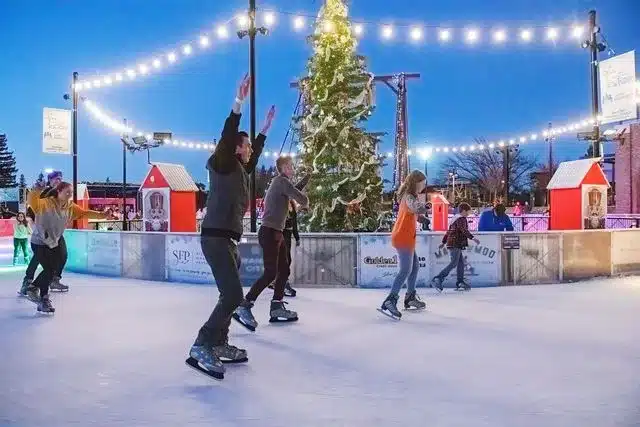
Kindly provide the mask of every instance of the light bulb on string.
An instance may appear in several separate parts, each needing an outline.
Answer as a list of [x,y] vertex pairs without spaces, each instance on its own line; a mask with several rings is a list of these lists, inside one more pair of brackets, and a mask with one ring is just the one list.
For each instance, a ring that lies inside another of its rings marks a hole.
[[140,74],[145,75],[147,74],[149,70],[148,71],[148,66],[145,64],[140,64],[138,67]]
[[109,86],[110,85],[114,82],[113,81],[111,77],[107,76],[108,77],[105,77],[103,81],[105,85]]
[[522,29],[520,33],[520,37],[522,41],[527,42],[531,41],[533,34],[532,30],[528,29]]
[[101,81],[97,79],[93,81],[93,85],[96,89],[97,88],[101,87]]
[[184,55],[190,55],[192,53],[192,49],[191,45],[188,44],[183,46],[182,51]]
[[493,36],[494,41],[497,43],[501,43],[505,41],[506,39],[506,31],[501,29],[494,31]]
[[478,41],[479,35],[479,34],[478,30],[474,29],[468,29],[465,35],[465,41],[470,44],[472,44]]
[[171,52],[167,54],[167,59],[169,63],[174,63],[176,61],[177,57],[175,53],[173,52]]
[[136,72],[132,69],[128,69],[126,72],[127,76],[131,79],[133,80],[136,76]]
[[364,28],[362,24],[358,23],[353,26],[353,31],[356,36],[359,36],[363,34],[364,30]]
[[423,31],[421,27],[413,27],[410,31],[410,36],[413,41],[418,41],[422,39],[423,35]]
[[123,80],[123,77],[121,73],[116,73],[115,75],[115,79],[118,83],[119,82]]
[[383,38],[386,39],[391,39],[393,36],[393,27],[390,25],[386,25],[382,27],[382,31],[381,33]]
[[578,39],[582,36],[584,32],[584,28],[581,26],[577,25],[573,27],[572,31],[572,35],[573,37]]
[[249,23],[249,19],[247,15],[245,14],[240,14],[236,17],[236,21],[239,28],[244,29],[248,28]]
[[274,24],[275,22],[275,16],[273,12],[266,12],[264,16],[264,21],[265,25],[270,26]]
[[224,39],[228,37],[228,31],[226,27],[227,26],[222,25],[217,28],[216,32],[219,38],[220,38]]
[[305,21],[304,17],[300,16],[298,16],[293,19],[293,25],[294,29],[299,30],[303,29],[305,25]]
[[546,35],[548,40],[555,41],[558,37],[558,30],[555,28],[552,27],[548,29]]
[[438,36],[439,40],[445,42],[449,40],[450,40],[451,34],[450,30],[446,29],[443,29],[439,31]]
[[206,36],[201,36],[200,39],[200,46],[204,48],[204,47],[208,47],[210,43],[209,38]]
[[157,69],[161,67],[161,62],[158,58],[154,59],[152,63],[153,67]]

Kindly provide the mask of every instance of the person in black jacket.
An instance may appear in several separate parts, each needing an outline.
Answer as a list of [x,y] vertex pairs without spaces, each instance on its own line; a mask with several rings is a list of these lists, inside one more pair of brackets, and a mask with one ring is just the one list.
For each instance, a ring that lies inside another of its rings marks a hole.
[[[66,264],[68,255],[66,242],[63,235],[59,241],[60,253],[63,258],[60,268],[50,285],[49,289],[61,292],[67,292],[70,288],[66,285],[61,283],[62,272]],[[26,270],[22,285],[18,293],[22,296],[27,296],[27,291],[32,284],[34,279],[35,273],[39,264],[39,262],[34,252]],[[47,184],[39,198],[45,198],[58,196],[55,188],[63,179],[62,171],[52,171],[47,176]],[[31,216],[35,223],[35,215],[32,209],[28,207],[27,215]],[[31,210],[31,215],[28,214]]]
[[232,314],[244,298],[239,272],[240,258],[237,246],[243,233],[243,218],[249,204],[249,175],[254,171],[265,142],[267,133],[275,114],[275,106],[269,110],[262,131],[251,144],[246,132],[239,131],[242,104],[249,92],[250,78],[246,75],[238,89],[232,111],[226,120],[219,143],[206,164],[209,176],[209,191],[206,205],[207,211],[201,225],[201,246],[204,256],[210,267],[219,291],[219,299],[209,318],[200,329],[186,361],[189,366],[217,379],[223,379],[225,370],[222,361],[235,362],[247,362],[247,351],[228,344],[228,335]]

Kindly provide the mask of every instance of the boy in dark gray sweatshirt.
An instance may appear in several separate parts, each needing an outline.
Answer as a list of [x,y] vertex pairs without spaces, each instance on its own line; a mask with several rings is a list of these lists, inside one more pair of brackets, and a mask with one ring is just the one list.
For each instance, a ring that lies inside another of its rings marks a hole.
[[222,361],[244,362],[248,360],[246,350],[228,344],[228,333],[233,312],[243,300],[243,292],[238,270],[241,262],[237,246],[243,231],[243,218],[249,203],[249,174],[253,172],[263,148],[266,137],[275,113],[275,107],[271,107],[261,132],[251,145],[247,133],[239,130],[241,105],[249,93],[250,78],[246,75],[238,90],[231,114],[226,120],[219,143],[207,163],[210,184],[207,202],[207,212],[202,222],[201,237],[201,245],[203,253],[210,267],[220,294],[218,302],[209,318],[201,328],[191,349],[186,363],[198,370],[205,369],[209,375],[222,380],[225,370]]
[[251,312],[254,303],[263,290],[274,280],[274,293],[270,309],[270,322],[281,321],[298,321],[297,312],[285,309],[283,301],[284,291],[290,272],[288,252],[285,242],[283,232],[289,209],[290,201],[294,200],[304,207],[308,206],[308,197],[299,190],[305,187],[309,179],[307,176],[296,187],[291,181],[294,171],[292,160],[288,157],[279,157],[276,162],[276,166],[278,173],[272,180],[265,196],[262,222],[258,235],[258,240],[263,252],[264,273],[252,286],[246,295],[245,300],[238,308],[232,317],[253,332],[257,326],[257,322]]

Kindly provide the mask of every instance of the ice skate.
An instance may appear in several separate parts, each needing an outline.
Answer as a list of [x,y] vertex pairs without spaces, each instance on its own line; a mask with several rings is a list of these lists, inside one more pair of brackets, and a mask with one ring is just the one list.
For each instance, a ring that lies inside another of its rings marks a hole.
[[442,284],[444,282],[438,277],[434,277],[431,282],[431,286],[435,288],[438,292],[442,292],[444,288]]
[[54,277],[50,285],[50,290],[54,291],[63,292],[68,292],[69,290],[69,286],[65,285],[59,281],[62,279],[59,277]]
[[291,287],[290,283],[288,281],[285,286],[284,293],[285,296],[288,297],[296,297],[297,293],[297,291]]
[[30,283],[27,287],[26,297],[32,302],[36,304],[40,303],[40,289],[32,284]]
[[422,310],[426,308],[426,303],[421,300],[417,294],[415,290],[411,292],[409,292],[405,295],[404,304],[404,308],[407,310],[411,309],[418,310]]
[[204,345],[193,345],[190,350],[189,355],[185,362],[190,367],[206,375],[218,380],[224,379],[225,368],[222,362],[214,353],[212,349]]
[[253,303],[245,300],[235,311],[233,314],[233,319],[252,332],[254,332],[258,325],[258,323],[255,319],[251,311],[252,306],[253,308]]
[[37,310],[38,312],[49,313],[53,314],[55,312],[55,308],[52,305],[50,299],[48,295],[46,295],[41,297],[39,303],[38,301]]
[[396,320],[400,320],[402,314],[397,308],[398,295],[389,295],[378,310],[383,314]]
[[227,343],[218,346],[214,346],[212,349],[215,356],[219,358],[222,363],[243,363],[248,361],[248,357],[247,353],[245,349],[241,349]]
[[18,295],[22,297],[28,297],[27,292],[29,288],[32,284],[32,281],[27,279],[24,279],[20,289],[18,292]]
[[270,323],[279,322],[292,322],[298,320],[298,316],[295,311],[287,310],[285,307],[285,302],[281,301],[277,301],[273,300],[270,307]]
[[456,291],[467,291],[471,290],[471,286],[470,285],[466,280],[463,280],[457,283],[456,284]]

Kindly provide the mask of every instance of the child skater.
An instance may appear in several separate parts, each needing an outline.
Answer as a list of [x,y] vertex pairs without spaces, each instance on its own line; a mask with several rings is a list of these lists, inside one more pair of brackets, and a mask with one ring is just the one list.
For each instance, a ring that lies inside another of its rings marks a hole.
[[468,239],[472,239],[477,245],[480,241],[470,233],[468,227],[467,217],[471,212],[471,208],[469,204],[465,203],[461,203],[458,207],[459,212],[459,216],[456,217],[443,237],[440,250],[446,245],[450,255],[450,263],[437,275],[432,279],[432,283],[439,292],[442,292],[443,288],[442,284],[444,280],[455,267],[457,275],[456,285],[456,290],[470,290],[470,285],[465,281],[464,274],[464,268],[465,262],[463,252],[468,247]]
[[389,294],[379,310],[383,313],[399,319],[403,314],[396,308],[400,290],[406,280],[407,290],[405,295],[404,304],[405,309],[413,308],[418,309],[423,309],[427,306],[417,295],[415,289],[419,265],[418,257],[415,251],[417,222],[418,215],[426,214],[427,210],[426,204],[418,200],[418,195],[426,189],[426,176],[418,170],[414,170],[407,177],[398,190],[399,210],[397,218],[392,231],[392,245],[398,253],[399,265],[399,270]]
[[55,309],[51,304],[49,297],[49,288],[54,276],[61,271],[61,266],[66,263],[66,252],[60,243],[67,224],[71,220],[84,218],[101,219],[106,219],[110,213],[85,210],[70,201],[73,192],[71,184],[62,181],[55,187],[55,193],[45,198],[40,198],[42,187],[39,183],[28,195],[28,203],[36,215],[35,227],[31,239],[31,245],[34,253],[43,269],[37,277],[27,292],[27,297],[37,304],[37,311],[47,313],[54,313]]
[[29,255],[27,247],[29,237],[32,232],[31,225],[23,212],[19,212],[15,218],[14,227],[14,252],[13,265],[17,265],[19,253],[22,252],[25,264],[29,264]]

